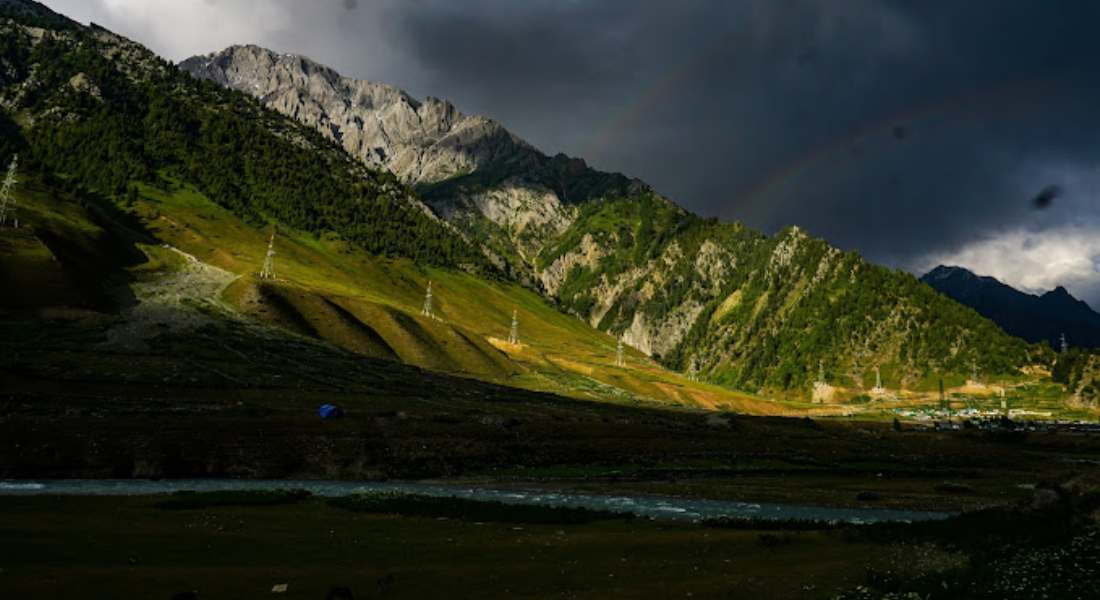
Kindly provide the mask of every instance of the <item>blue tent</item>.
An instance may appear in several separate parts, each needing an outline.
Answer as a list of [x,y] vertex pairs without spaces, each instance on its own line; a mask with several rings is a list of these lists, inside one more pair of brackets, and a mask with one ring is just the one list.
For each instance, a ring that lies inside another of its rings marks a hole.
[[344,416],[344,412],[340,407],[330,404],[325,404],[320,406],[318,413],[321,419],[327,420],[340,418]]

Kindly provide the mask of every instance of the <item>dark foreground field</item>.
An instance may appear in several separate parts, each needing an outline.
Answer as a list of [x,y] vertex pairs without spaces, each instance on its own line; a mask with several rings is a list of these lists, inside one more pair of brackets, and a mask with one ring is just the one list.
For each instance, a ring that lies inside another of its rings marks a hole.
[[[875,555],[867,544],[838,544],[829,536],[817,533],[796,533],[774,548],[762,545],[756,532],[708,530],[695,526],[620,520],[577,525],[472,522],[450,519],[356,514],[315,501],[289,506],[170,511],[155,508],[155,499],[6,499],[0,499],[0,565],[0,589],[30,597],[102,597],[167,598],[183,590],[199,590],[202,598],[248,598],[269,595],[272,585],[290,583],[286,598],[323,598],[332,586],[349,586],[358,598],[527,597],[681,597],[741,589],[740,597],[760,597],[766,589],[772,597],[801,597],[804,585],[834,588],[857,579],[861,569],[852,567]],[[799,565],[800,575],[795,582],[785,565]]]
[[[357,598],[836,598],[879,598],[890,592],[919,593],[921,598],[1093,598],[1100,571],[1100,537],[1087,516],[1063,503],[1038,511],[994,512],[938,524],[786,530],[761,526],[726,528],[704,524],[668,523],[600,516],[590,520],[548,509],[520,511],[451,507],[439,500],[403,511],[400,498],[364,512],[349,510],[349,503],[307,498],[278,503],[173,502],[162,497],[110,498],[0,498],[0,595],[5,598],[327,598],[335,588],[346,588]],[[272,586],[288,584],[285,594],[272,595]]]

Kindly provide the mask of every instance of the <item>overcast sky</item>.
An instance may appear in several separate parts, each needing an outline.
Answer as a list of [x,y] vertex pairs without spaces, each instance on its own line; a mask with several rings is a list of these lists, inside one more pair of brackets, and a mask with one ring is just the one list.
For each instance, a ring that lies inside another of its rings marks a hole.
[[[415,94],[449,98],[465,112],[490,115],[547,152],[580,156],[596,167],[640,177],[688,209],[770,231],[793,223],[846,249],[858,249],[874,261],[919,272],[940,262],[963,265],[1033,292],[1061,285],[1100,307],[1100,34],[1100,2],[1020,1],[727,0],[683,2],[605,0],[46,0],[45,4],[80,21],[92,21],[133,38],[175,61],[237,43],[256,43],[279,51],[305,54],[350,76],[391,83]],[[1057,186],[1043,210],[1033,200],[1048,186]]]

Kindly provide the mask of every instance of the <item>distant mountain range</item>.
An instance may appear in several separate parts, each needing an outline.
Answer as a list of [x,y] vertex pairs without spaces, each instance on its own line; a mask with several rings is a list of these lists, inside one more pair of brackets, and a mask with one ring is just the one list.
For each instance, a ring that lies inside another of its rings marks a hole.
[[1022,292],[992,277],[978,275],[962,267],[940,265],[920,279],[945,295],[972,308],[999,325],[1009,334],[1033,342],[1048,342],[1057,350],[1063,333],[1071,347],[1100,348],[1100,314],[1091,309],[1086,303],[1070,295],[1066,289],[1060,286],[1039,296]]

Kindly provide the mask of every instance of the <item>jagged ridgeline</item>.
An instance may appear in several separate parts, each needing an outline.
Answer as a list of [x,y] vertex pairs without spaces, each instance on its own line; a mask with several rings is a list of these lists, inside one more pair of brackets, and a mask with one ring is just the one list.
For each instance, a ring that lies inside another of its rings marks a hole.
[[539,260],[543,272],[557,275],[545,279],[563,306],[601,328],[622,334],[629,343],[661,359],[666,365],[730,386],[751,390],[804,388],[817,378],[822,363],[832,385],[867,387],[878,365],[888,386],[929,389],[944,375],[956,380],[977,370],[984,375],[1013,375],[1030,362],[1040,360],[1040,349],[1011,337],[973,311],[942,296],[908,274],[869,264],[853,252],[842,252],[794,227],[769,237],[740,225],[699,218],[651,193],[586,205],[558,243],[544,251]]
[[475,242],[500,270],[532,286],[537,282],[532,259],[572,221],[577,205],[600,198],[626,195],[649,189],[642,182],[617,174],[599,172],[588,167],[583,160],[559,155],[547,156],[490,118],[460,113],[452,103],[436,98],[415,99],[400,89],[382,83],[344,77],[332,69],[301,56],[279,53],[252,45],[234,46],[213,54],[193,57],[180,63],[180,68],[200,79],[210,81],[253,96],[269,107],[310,126],[368,166],[387,169],[418,191],[435,212]]
[[273,222],[317,234],[334,234],[373,253],[407,257],[428,264],[461,268],[484,273],[493,270],[483,255],[437,218],[390,172],[366,167],[311,129],[267,109],[248,96],[192,78],[139,45],[95,26],[83,27],[31,1],[5,0],[0,1],[0,97],[3,107],[0,122],[4,165],[12,152],[23,148],[27,166],[109,198],[124,199],[137,181],[162,187],[186,183],[257,227]]

